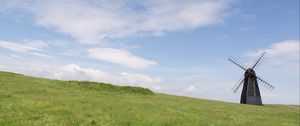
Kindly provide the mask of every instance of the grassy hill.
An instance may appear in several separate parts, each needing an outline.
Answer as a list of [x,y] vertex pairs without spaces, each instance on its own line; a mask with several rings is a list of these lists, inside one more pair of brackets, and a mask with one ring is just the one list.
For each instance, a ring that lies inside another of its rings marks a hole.
[[277,105],[256,106],[250,105],[245,105],[215,101],[206,100],[162,94],[154,93],[147,89],[136,87],[127,87],[115,86],[108,84],[80,81],[66,81],[45,79],[25,76],[18,74],[4,72],[0,72],[0,126],[19,125],[36,125],[40,126],[47,125],[62,125],[60,126],[77,125],[124,126],[299,126],[299,106]]

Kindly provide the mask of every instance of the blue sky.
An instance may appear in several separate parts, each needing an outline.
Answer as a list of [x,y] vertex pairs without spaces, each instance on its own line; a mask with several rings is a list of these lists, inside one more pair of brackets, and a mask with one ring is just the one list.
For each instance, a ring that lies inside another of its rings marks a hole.
[[264,50],[268,54],[266,59],[256,72],[275,87],[274,91],[269,91],[262,86],[260,87],[264,103],[281,104],[299,104],[299,0],[189,0],[185,1],[175,0],[166,0],[140,1],[136,0],[120,1],[98,0],[61,0],[57,1],[19,0],[0,0],[0,70],[22,73],[27,75],[58,79],[86,80],[111,83],[119,85],[142,86],[158,92],[199,98],[219,100],[231,102],[239,102],[240,95],[232,93],[231,89],[244,72],[227,61],[227,57],[234,57],[240,62],[250,67]]

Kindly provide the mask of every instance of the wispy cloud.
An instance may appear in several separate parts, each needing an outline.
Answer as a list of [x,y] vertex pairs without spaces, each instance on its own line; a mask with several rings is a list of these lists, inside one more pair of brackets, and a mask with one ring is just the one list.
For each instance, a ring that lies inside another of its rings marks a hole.
[[25,42],[27,43],[21,42],[12,42],[4,41],[0,41],[0,47],[3,48],[13,51],[18,52],[22,52],[22,53],[26,52],[35,51],[40,52],[42,51],[41,48],[46,45],[42,44],[44,43],[34,42]]
[[91,59],[92,58],[109,62],[136,69],[143,69],[153,65],[154,65],[158,64],[154,61],[145,59],[137,56],[125,50],[110,48],[94,48],[86,50],[88,51],[88,55]]
[[0,50],[1,48],[6,49],[12,51],[19,54],[26,55],[36,56],[45,58],[49,58],[54,57],[50,55],[44,50],[47,48],[51,46],[58,46],[58,42],[60,42],[61,41],[53,40],[46,41],[38,40],[29,40],[13,41],[1,41],[0,39]]
[[188,0],[184,1],[178,0],[164,0],[140,1],[136,0],[130,1],[93,1],[77,0],[71,1],[67,0],[51,1],[46,1],[32,0],[34,1],[10,2],[4,2],[5,7],[13,8],[14,3],[17,8],[24,9],[35,17],[36,22],[41,26],[55,30],[69,35],[86,44],[97,43],[104,41],[110,38],[122,38],[138,34],[144,34],[161,35],[167,32],[197,28],[221,22],[228,14],[229,7],[232,2],[229,0]]

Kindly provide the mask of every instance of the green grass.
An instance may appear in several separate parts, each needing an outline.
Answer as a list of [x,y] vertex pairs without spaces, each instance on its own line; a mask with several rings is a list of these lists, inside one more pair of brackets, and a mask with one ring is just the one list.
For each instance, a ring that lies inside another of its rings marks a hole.
[[108,84],[80,81],[65,81],[45,79],[25,76],[18,74],[4,72],[0,72],[0,126],[16,125],[41,126],[54,125],[67,126],[71,125],[78,126],[98,125],[103,126],[299,126],[299,106],[277,105],[269,105],[261,106],[245,105],[215,101],[206,100],[170,95],[154,93],[147,89],[136,87],[127,87],[115,86]]

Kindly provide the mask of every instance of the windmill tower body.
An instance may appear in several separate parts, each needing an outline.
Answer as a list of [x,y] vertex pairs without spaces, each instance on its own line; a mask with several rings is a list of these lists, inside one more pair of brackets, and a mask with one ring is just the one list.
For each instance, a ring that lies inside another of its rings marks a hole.
[[240,103],[243,104],[247,104],[262,105],[262,102],[261,97],[257,80],[256,75],[254,71],[254,70],[250,69],[247,69],[244,75],[244,83],[241,98]]
[[246,69],[246,67],[240,63],[230,58],[228,60],[233,63],[240,68],[245,71],[244,76],[232,89],[232,90],[235,94],[240,88],[243,84],[243,87],[240,102],[242,104],[249,104],[258,105],[262,105],[262,104],[261,96],[258,84],[258,79],[260,83],[261,84],[270,90],[274,89],[274,86],[265,81],[261,78],[257,76],[254,70],[262,61],[260,60],[263,60],[266,53],[264,52],[255,63],[251,68]]

